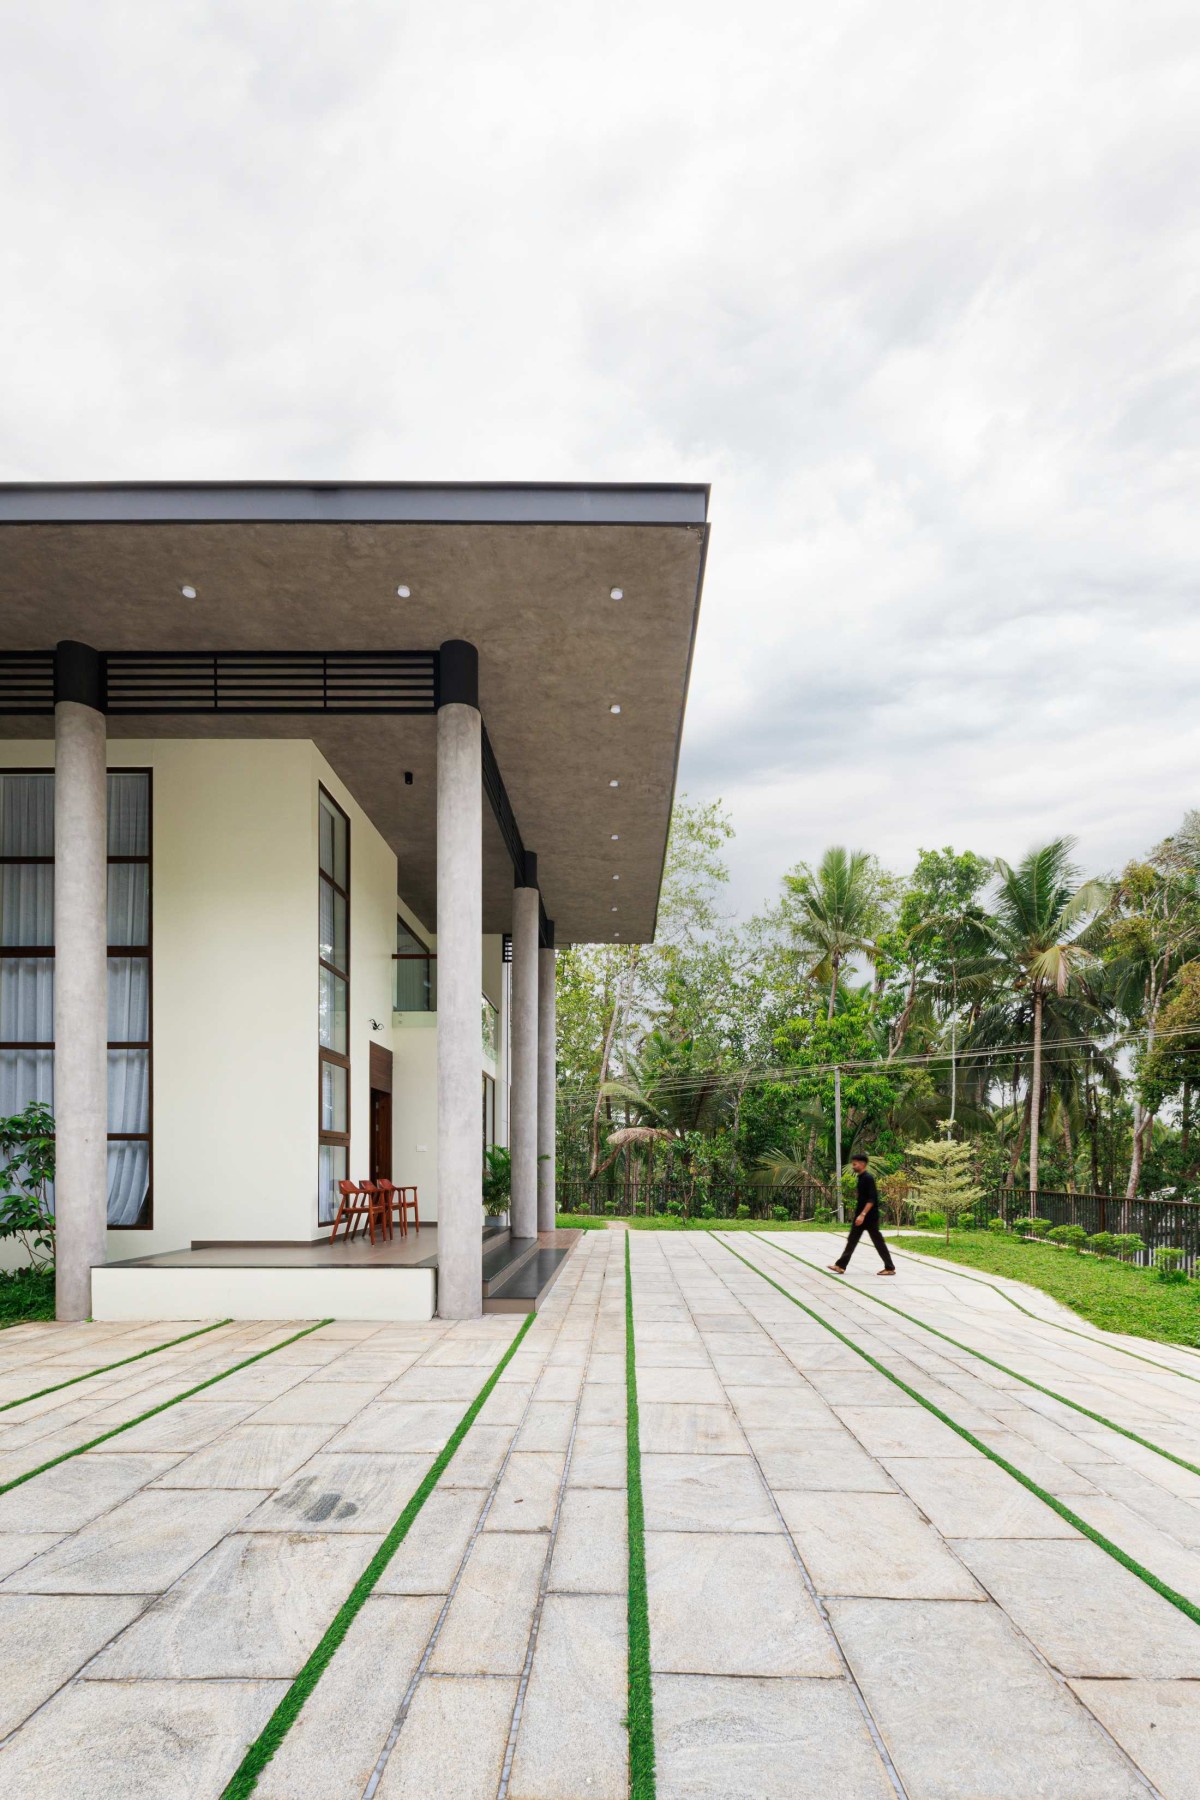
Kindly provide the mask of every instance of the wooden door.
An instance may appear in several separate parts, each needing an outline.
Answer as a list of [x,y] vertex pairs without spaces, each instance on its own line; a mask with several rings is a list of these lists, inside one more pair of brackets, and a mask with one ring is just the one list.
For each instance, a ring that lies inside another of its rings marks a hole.
[[391,1179],[392,1174],[392,1097],[390,1093],[373,1088],[370,1092],[370,1179],[374,1181],[383,1178]]

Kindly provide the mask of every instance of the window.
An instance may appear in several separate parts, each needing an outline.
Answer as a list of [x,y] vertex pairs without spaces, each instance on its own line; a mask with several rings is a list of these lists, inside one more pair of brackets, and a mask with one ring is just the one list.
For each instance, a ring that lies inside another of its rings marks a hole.
[[[151,1178],[151,784],[149,771],[110,771],[107,780],[108,1092],[108,1224],[111,1229],[149,1229],[152,1223]],[[54,853],[54,777],[51,771],[0,774],[0,1115],[9,1116],[36,1099],[53,1107]]]
[[495,1063],[498,1052],[498,1029],[499,1017],[497,1008],[493,1005],[486,995],[482,995],[481,1011],[482,1033],[482,1047],[484,1056]]
[[349,939],[350,925],[349,820],[323,788],[319,790],[319,965],[318,1224],[332,1224],[339,1200],[337,1182],[349,1177],[349,1080]]
[[495,1093],[496,1085],[493,1078],[484,1073],[482,1080],[482,1145],[485,1158],[488,1148],[495,1143]]
[[436,1012],[436,957],[409,929],[401,918],[397,918],[397,948],[394,956],[395,970],[394,1010],[401,1012]]

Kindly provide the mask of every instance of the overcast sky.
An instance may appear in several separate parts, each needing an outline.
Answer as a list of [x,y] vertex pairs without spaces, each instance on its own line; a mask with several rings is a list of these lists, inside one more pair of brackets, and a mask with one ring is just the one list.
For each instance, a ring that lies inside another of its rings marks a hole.
[[1193,0],[946,0],[737,1],[346,0],[334,7],[260,0],[14,0],[0,22],[0,478],[710,479],[713,536],[681,778],[694,797],[724,797],[737,825],[735,901],[746,912],[774,894],[782,868],[842,840],[904,867],[921,844],[1017,856],[1038,839],[1073,831],[1090,866],[1116,866],[1200,802],[1200,516],[1197,475],[1200,138],[1200,15]]

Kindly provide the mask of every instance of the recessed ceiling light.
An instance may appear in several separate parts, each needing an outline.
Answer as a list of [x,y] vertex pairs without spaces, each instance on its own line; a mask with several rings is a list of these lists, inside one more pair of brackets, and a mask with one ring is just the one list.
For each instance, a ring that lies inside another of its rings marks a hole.
[[624,596],[622,588],[615,586],[610,589],[610,598],[614,600],[621,600]]
[[613,833],[610,841],[619,841],[619,834]]
[[620,784],[618,779],[611,779],[609,783],[610,788],[618,788]]
[[614,905],[609,909],[614,913],[618,911],[618,906]]
[[408,598],[412,594],[409,585],[401,584],[396,589],[397,596],[401,598]]
[[195,586],[189,583],[186,583],[181,586],[180,591],[183,597],[190,600],[197,598],[197,590]]
[[620,704],[611,704],[609,710],[612,715],[619,715],[623,709]]
[[619,873],[614,873],[612,877],[613,881],[619,881],[620,877]]

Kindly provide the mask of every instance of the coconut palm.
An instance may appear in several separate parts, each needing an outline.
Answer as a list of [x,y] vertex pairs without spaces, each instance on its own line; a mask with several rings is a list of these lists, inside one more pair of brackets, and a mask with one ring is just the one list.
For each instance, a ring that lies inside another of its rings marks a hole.
[[1095,957],[1083,940],[1089,926],[1108,900],[1107,887],[1097,880],[1082,881],[1070,858],[1074,840],[1062,837],[1030,852],[1015,868],[997,858],[997,886],[990,915],[981,923],[988,950],[983,964],[975,967],[976,977],[988,973],[1002,983],[1022,1010],[1027,1006],[1031,1016],[1033,1042],[1029,1089],[1029,1189],[1035,1194],[1038,1184],[1039,1134],[1042,1087],[1042,1039],[1047,1006],[1083,988],[1086,976],[1095,968]]
[[828,1019],[834,1016],[840,971],[847,960],[859,954],[874,963],[878,906],[873,858],[867,852],[836,846],[827,849],[815,871],[803,865],[784,880],[796,903],[793,919],[794,942],[804,955],[814,958],[808,971],[810,978],[829,986]]

